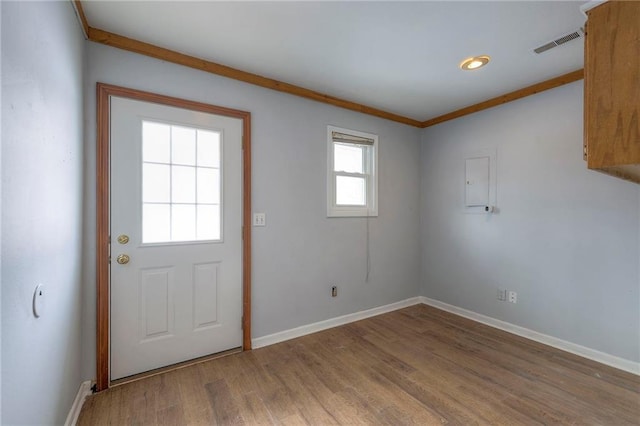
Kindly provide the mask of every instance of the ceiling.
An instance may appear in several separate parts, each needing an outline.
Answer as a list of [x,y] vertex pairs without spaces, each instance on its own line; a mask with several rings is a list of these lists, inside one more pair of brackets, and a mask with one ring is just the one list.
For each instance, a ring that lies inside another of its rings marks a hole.
[[[507,1],[351,2],[299,2],[136,1],[103,1],[83,0],[82,5],[90,26],[253,73],[418,120],[426,120],[582,68],[583,64],[583,38],[575,40],[538,55],[533,49],[584,25],[585,18],[579,8],[585,1]],[[485,67],[475,71],[463,71],[457,66],[465,57],[488,54],[493,60]]]

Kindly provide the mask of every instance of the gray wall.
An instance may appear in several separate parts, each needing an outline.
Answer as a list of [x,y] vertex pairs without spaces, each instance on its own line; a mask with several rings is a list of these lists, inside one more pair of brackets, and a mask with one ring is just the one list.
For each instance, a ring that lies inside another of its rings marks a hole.
[[[582,157],[583,94],[581,81],[424,130],[422,136],[422,291],[425,296],[636,362],[640,360],[639,194],[640,186],[587,169]],[[464,159],[484,149],[497,151],[497,203],[500,213],[489,216],[463,213]],[[497,287],[518,291],[518,304],[496,301]]]
[[[83,163],[83,76],[84,40],[70,2],[3,2],[2,7],[2,175],[2,388],[2,424],[59,424],[64,422],[81,381],[80,363],[82,179]],[[37,320],[31,312],[32,294],[37,283],[46,285],[46,312]]]
[[[2,255],[1,257],[2,249],[2,214],[0,213],[0,422],[2,421],[2,296]],[[0,212],[2,211],[2,135],[0,130]],[[0,4],[0,48],[2,44],[2,8]],[[2,82],[2,56],[0,53],[0,83]],[[2,109],[0,106],[0,129],[2,128]],[[2,98],[2,83],[0,85],[0,103]]]
[[[95,85],[98,81],[250,111],[252,115],[253,210],[267,213],[267,227],[253,229],[253,338],[416,296],[419,292],[420,258],[420,239],[415,227],[419,224],[420,130],[415,128],[310,101],[89,42],[87,83],[85,87],[88,123],[86,135],[85,250],[83,337],[84,349],[83,378],[95,378]],[[369,282],[365,282],[366,222],[361,218],[326,218],[326,124],[379,134],[380,217],[370,219],[372,269]],[[333,300],[329,295],[332,283],[339,286],[339,296]]]

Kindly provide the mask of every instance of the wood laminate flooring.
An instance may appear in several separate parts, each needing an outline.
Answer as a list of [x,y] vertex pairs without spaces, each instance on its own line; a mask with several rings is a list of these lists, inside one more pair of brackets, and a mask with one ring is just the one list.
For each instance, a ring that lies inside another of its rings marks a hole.
[[182,425],[293,425],[414,424],[418,425],[457,424],[525,425],[542,424],[613,425],[640,424],[640,377],[423,305],[418,305],[263,348],[219,358],[115,387],[87,398],[79,418],[78,425],[146,425],[159,424]]

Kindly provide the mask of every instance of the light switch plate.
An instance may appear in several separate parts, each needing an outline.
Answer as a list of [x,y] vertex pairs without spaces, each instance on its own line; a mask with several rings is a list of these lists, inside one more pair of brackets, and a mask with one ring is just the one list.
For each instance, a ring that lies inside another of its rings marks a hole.
[[253,226],[260,227],[262,227],[266,226],[266,213],[254,213],[253,216]]

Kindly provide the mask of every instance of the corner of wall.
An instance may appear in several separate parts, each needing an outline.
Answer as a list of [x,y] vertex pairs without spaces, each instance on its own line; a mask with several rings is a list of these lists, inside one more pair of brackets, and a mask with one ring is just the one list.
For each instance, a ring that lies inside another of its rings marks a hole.
[[[634,362],[640,361],[640,348],[637,340],[640,328],[640,189],[634,184],[586,169],[582,157],[583,88],[581,82],[574,82],[551,90],[424,129],[422,135],[421,194],[422,295],[578,345]],[[481,149],[497,149],[498,214],[487,215],[462,214],[464,191],[463,161],[466,155]],[[518,292],[518,304],[496,300],[497,288]]]

